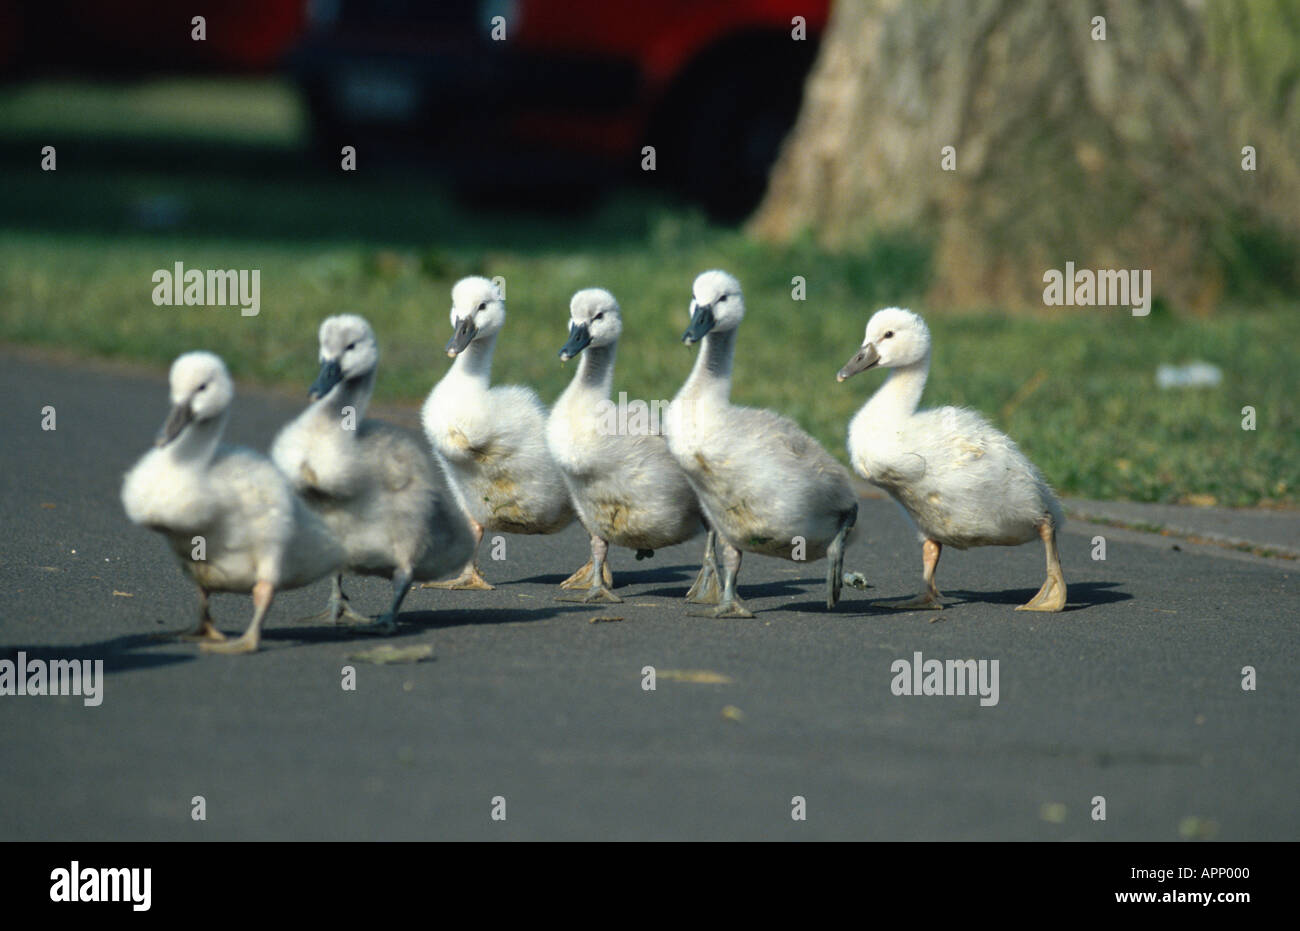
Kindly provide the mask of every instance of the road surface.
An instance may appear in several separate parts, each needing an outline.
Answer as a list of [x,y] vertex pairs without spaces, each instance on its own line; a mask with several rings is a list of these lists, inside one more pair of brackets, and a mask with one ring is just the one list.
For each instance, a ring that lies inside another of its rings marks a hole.
[[[740,592],[759,616],[749,621],[688,618],[681,598],[696,569],[702,540],[661,552],[647,563],[615,550],[612,564],[623,605],[594,608],[553,601],[557,583],[586,559],[586,540],[577,526],[551,538],[506,537],[506,559],[482,561],[495,592],[413,591],[392,644],[433,644],[433,661],[380,666],[348,658],[375,643],[342,629],[294,621],[323,607],[328,583],[277,596],[258,655],[214,657],[150,636],[194,621],[195,597],[160,537],[128,524],[117,498],[122,474],[150,443],[166,412],[165,380],[156,373],[45,359],[0,349],[0,515],[0,657],[103,659],[103,704],[88,708],[79,697],[0,696],[5,779],[0,780],[0,839],[1063,839],[1300,839],[1295,791],[1300,751],[1296,563],[1074,521],[1061,540],[1070,607],[1058,616],[1015,613],[1044,577],[1041,546],[944,553],[938,579],[950,605],[940,613],[884,611],[877,603],[914,594],[919,585],[920,547],[892,502],[864,499],[849,563],[872,583],[825,611],[821,565],[746,558]],[[998,661],[998,698],[893,695],[894,662],[922,658]],[[227,439],[264,449],[302,399],[240,387]],[[219,626],[237,634],[249,620],[249,598],[223,594],[213,604]],[[354,607],[377,614],[387,602],[385,583],[352,581]],[[56,430],[40,429],[45,405],[56,408]],[[1243,666],[1256,668],[1257,689],[1242,690]],[[356,667],[356,690],[341,688],[345,665]],[[1106,536],[1106,560],[1093,560],[1094,536]],[[643,689],[645,666],[656,669],[656,689]],[[1095,797],[1105,798],[1105,820],[1094,820]],[[192,818],[200,795],[206,820]],[[791,816],[802,797],[806,820]]]

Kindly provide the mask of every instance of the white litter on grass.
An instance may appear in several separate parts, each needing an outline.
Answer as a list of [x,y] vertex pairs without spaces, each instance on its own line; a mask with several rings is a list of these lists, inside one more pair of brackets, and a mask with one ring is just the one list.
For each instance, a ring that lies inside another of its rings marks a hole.
[[1223,374],[1218,367],[1210,363],[1198,361],[1181,366],[1163,364],[1157,367],[1156,379],[1158,387],[1162,389],[1179,388],[1216,387],[1222,382]]

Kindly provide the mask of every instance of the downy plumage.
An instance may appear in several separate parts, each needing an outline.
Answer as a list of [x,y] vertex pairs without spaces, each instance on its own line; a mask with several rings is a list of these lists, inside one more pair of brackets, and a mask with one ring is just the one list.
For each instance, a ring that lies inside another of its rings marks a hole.
[[[833,608],[840,596],[844,550],[856,522],[858,507],[849,472],[790,419],[767,410],[732,405],[729,398],[736,333],[746,309],[738,280],[723,271],[707,271],[694,280],[690,324],[682,341],[702,343],[693,370],[669,410],[666,429],[669,449],[687,476],[722,547],[723,595],[712,616],[752,617],[737,596],[735,587],[742,551],[795,560],[827,558],[827,606]],[[866,584],[856,573],[853,584]]]
[[392,425],[365,417],[376,377],[379,354],[373,331],[363,317],[342,314],[323,320],[319,333],[321,369],[309,392],[313,401],[301,415],[281,430],[272,447],[272,458],[311,507],[322,517],[347,551],[346,569],[357,574],[383,576],[392,579],[393,597],[389,610],[372,622],[348,609],[338,574],[325,618],[335,622],[345,619],[381,633],[395,629],[396,616],[413,580],[435,580],[455,572],[472,554],[474,538],[441,463],[420,439]]
[[[170,371],[171,411],[155,444],[126,475],[120,497],[130,521],[162,533],[200,593],[199,627],[181,636],[199,641],[206,652],[253,653],[259,646],[261,627],[276,591],[304,586],[333,572],[345,559],[344,550],[323,522],[305,506],[269,459],[251,450],[220,444],[235,389],[223,361],[209,352],[189,352],[176,359]],[[215,627],[209,613],[210,592],[251,592],[255,611],[245,634],[230,642]]]
[[[569,338],[559,353],[564,361],[581,354],[574,379],[554,404],[547,425],[547,442],[552,456],[562,470],[580,521],[591,536],[592,570],[587,578],[564,583],[568,587],[588,589],[587,594],[561,600],[620,602],[607,585],[606,553],[609,544],[636,549],[638,559],[652,555],[655,550],[687,541],[705,528],[699,503],[687,479],[674,460],[662,435],[647,433],[620,433],[610,398],[618,340],[622,332],[621,308],[610,292],[595,288],[576,292],[570,304]],[[716,574],[708,557],[687,599],[717,602]]]
[[[445,349],[455,362],[430,394],[422,410],[422,423],[429,442],[447,463],[461,503],[470,518],[476,548],[486,530],[523,534],[547,534],[559,531],[572,521],[574,514],[564,477],[547,449],[545,437],[546,410],[533,389],[513,385],[492,387],[490,383],[492,357],[497,337],[505,321],[505,300],[492,282],[479,276],[461,279],[452,289],[451,324],[454,332]],[[430,587],[491,589],[472,559],[456,580]]]
[[934,577],[942,546],[964,548],[986,545],[1017,545],[1036,538],[1043,540],[1047,561],[1047,578],[1037,595],[1017,610],[1058,611],[1066,605],[1066,590],[1056,546],[1056,533],[1064,522],[1059,502],[1041,474],[1010,439],[973,411],[952,407],[917,411],[930,367],[931,337],[922,317],[902,308],[885,308],[872,315],[861,347],[837,375],[839,381],[876,366],[894,369],[886,380],[850,421],[847,446],[854,468],[862,477],[890,493],[918,527],[923,543],[923,590],[917,597],[891,607],[940,609],[942,605]]

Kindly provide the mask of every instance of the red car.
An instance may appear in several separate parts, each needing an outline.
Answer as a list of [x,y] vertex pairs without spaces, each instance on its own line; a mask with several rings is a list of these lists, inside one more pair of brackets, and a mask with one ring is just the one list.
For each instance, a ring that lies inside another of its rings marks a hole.
[[[179,4],[174,0],[39,0],[0,0],[0,71],[11,77],[66,73],[125,76],[164,72],[255,72],[275,69],[302,31],[306,11],[303,0],[207,0],[193,4]],[[204,16],[205,40],[194,41],[192,20],[195,15]]]
[[318,144],[333,154],[342,143],[424,141],[465,167],[533,186],[567,174],[591,178],[606,169],[634,173],[643,168],[643,146],[654,146],[655,169],[721,216],[736,218],[752,208],[764,189],[767,173],[797,113],[804,82],[826,21],[830,0],[659,0],[653,4],[598,0],[310,0],[304,37],[289,58],[289,68],[306,95]]

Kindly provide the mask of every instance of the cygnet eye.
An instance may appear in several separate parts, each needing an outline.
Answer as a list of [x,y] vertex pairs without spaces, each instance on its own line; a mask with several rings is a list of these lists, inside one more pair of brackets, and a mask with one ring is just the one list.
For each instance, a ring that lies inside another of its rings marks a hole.
[[884,340],[890,338],[894,335],[894,331],[887,331],[883,336]]
[[486,302],[481,302],[477,309],[478,310],[480,311],[485,310],[487,305]]
[[355,341],[347,345],[345,351],[352,351],[356,345]]
[[593,319],[598,320],[602,319],[604,315],[603,310],[602,312],[598,312]]
[[717,301],[719,303],[725,302],[728,296],[725,292],[724,294],[719,297]]

